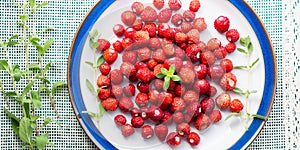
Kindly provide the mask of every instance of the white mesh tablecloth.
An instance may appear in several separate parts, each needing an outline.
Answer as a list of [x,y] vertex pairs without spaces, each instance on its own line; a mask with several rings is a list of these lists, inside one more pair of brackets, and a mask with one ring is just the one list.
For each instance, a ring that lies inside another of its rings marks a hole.
[[[272,111],[268,120],[262,131],[248,149],[300,149],[299,132],[300,107],[299,100],[300,76],[299,72],[300,56],[299,34],[300,24],[300,4],[298,0],[247,0],[262,20],[268,31],[274,47],[277,61],[278,78],[276,95]],[[38,28],[44,28],[48,26],[53,26],[56,30],[48,35],[56,40],[51,48],[51,52],[44,57],[45,61],[51,61],[56,63],[56,67],[51,69],[49,76],[53,81],[63,80],[67,82],[67,68],[69,49],[75,33],[80,23],[85,15],[94,4],[96,0],[49,0],[49,6],[42,9],[44,10],[36,15],[41,24]],[[58,121],[62,124],[62,129],[53,124],[47,127],[51,142],[56,144],[52,147],[48,147],[48,149],[97,149],[89,139],[81,128],[74,114],[69,98],[68,91],[66,90],[60,94],[55,96],[57,101],[56,104],[61,117]],[[15,23],[21,10],[14,3],[21,3],[23,0],[0,0],[0,39],[4,40],[8,37],[19,32]],[[4,98],[0,95],[0,150],[13,149],[21,149],[20,141],[14,134],[11,127],[9,119],[2,109],[6,106]],[[52,107],[46,101],[43,107],[47,116],[51,116],[55,118]],[[24,63],[24,59],[16,59],[24,56],[19,54],[25,53],[20,49],[20,53],[11,53],[15,63]],[[4,84],[9,84],[9,78],[0,71],[0,79],[4,81]],[[6,59],[3,51],[1,49],[0,54],[0,59]],[[17,107],[12,105],[11,109],[16,113]],[[37,55],[33,54],[29,56],[34,59]],[[9,86],[4,87],[9,88]]]

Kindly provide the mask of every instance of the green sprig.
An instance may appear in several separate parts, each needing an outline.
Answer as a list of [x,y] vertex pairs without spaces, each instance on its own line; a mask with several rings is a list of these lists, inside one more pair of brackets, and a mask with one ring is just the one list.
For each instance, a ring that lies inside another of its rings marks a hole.
[[166,68],[161,68],[161,72],[156,75],[156,77],[160,79],[164,78],[164,83],[163,88],[165,91],[169,88],[170,84],[170,80],[176,81],[180,82],[181,80],[180,76],[174,74],[175,72],[175,66],[176,65],[172,64],[169,69],[168,71]]

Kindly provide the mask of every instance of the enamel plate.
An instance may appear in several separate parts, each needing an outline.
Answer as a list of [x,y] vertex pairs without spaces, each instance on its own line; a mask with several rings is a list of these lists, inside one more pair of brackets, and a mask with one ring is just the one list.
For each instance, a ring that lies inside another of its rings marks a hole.
[[[120,128],[113,121],[114,116],[122,112],[118,110],[114,112],[108,112],[98,120],[90,117],[86,112],[99,113],[99,101],[90,91],[86,83],[88,79],[96,88],[96,80],[100,72],[93,69],[86,62],[94,62],[98,57],[102,55],[99,51],[95,53],[89,45],[89,32],[96,30],[101,34],[101,38],[107,39],[113,42],[118,39],[113,33],[112,28],[115,24],[122,23],[120,17],[122,12],[129,9],[134,0],[102,0],[95,5],[85,18],[81,24],[74,39],[69,56],[68,73],[68,81],[71,101],[76,115],[83,129],[99,149],[142,149],[146,150],[155,149],[199,149],[203,150],[218,149],[243,149],[247,148],[259,133],[264,125],[266,121],[259,119],[251,119],[245,122],[240,117],[233,117],[225,121],[225,118],[230,114],[229,110],[222,111],[223,118],[220,122],[213,124],[207,129],[203,131],[198,131],[191,125],[193,131],[198,132],[201,138],[199,146],[191,147],[184,138],[182,142],[178,147],[171,147],[164,142],[160,142],[156,136],[146,140],[141,137],[141,129],[136,129],[135,134],[126,138],[122,136]],[[235,69],[232,71],[237,77],[237,87],[244,90],[248,88],[257,92],[249,96],[248,111],[251,114],[257,114],[263,116],[268,117],[272,106],[275,93],[276,81],[276,66],[274,52],[267,34],[266,30],[257,16],[246,2],[238,0],[212,0],[206,1],[202,0],[200,9],[197,13],[197,17],[204,17],[209,28],[200,33],[201,41],[207,42],[210,38],[215,37],[221,40],[224,46],[227,42],[224,35],[217,32],[214,28],[214,20],[220,15],[226,16],[231,20],[230,27],[237,29],[242,37],[250,36],[253,46],[253,51],[249,60],[251,62],[255,61],[258,57],[259,60],[248,77],[247,70],[239,69]],[[226,58],[230,58],[235,66],[246,65],[248,59],[246,55],[236,50],[234,53],[228,54]],[[230,92],[231,97],[240,99],[245,104],[247,103],[244,96]],[[112,69],[117,68],[123,61],[120,53],[117,60],[112,66]],[[183,1],[181,12],[188,9],[189,1]],[[154,5],[145,0],[143,5],[150,6]],[[169,131],[175,131],[175,125],[170,125]],[[217,96],[223,91],[215,84],[218,90]],[[130,122],[130,118],[127,113],[127,122]],[[243,47],[237,41],[237,47]],[[124,82],[123,86],[127,85]],[[249,128],[246,131],[245,127]]]

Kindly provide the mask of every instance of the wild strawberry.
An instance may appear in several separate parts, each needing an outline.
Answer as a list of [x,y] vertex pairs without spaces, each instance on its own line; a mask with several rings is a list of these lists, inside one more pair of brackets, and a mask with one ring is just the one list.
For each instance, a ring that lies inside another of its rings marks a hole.
[[187,36],[187,42],[191,44],[194,43],[199,43],[200,39],[200,34],[198,30],[196,29],[192,29],[186,34]]
[[192,0],[189,5],[189,10],[195,12],[197,12],[201,6],[200,3],[200,1],[198,0]]
[[136,30],[134,28],[130,27],[129,27],[125,29],[124,36],[127,38],[131,38],[132,40],[134,33],[135,35]]
[[199,94],[196,92],[192,90],[188,90],[183,96],[183,98],[186,104],[189,104],[194,102],[198,102],[199,100]]
[[150,81],[152,77],[151,77],[153,73],[154,72],[152,72],[147,68],[142,68],[138,70],[136,74],[136,76],[140,81],[145,82],[149,82]]
[[182,32],[186,33],[190,31],[193,27],[191,23],[187,22],[183,22],[181,25],[181,28]]
[[135,69],[134,65],[130,64],[132,63],[127,62],[123,62],[120,67],[120,71],[123,72],[121,73],[127,77],[129,77],[130,73],[132,69]]
[[153,5],[158,9],[159,9],[163,8],[164,4],[164,0],[153,0]]
[[156,122],[160,121],[163,117],[163,111],[158,107],[154,105],[152,105],[149,109],[148,115],[151,120],[155,122]]
[[155,76],[161,72],[161,68],[165,67],[164,66],[163,64],[159,64],[155,66],[153,70],[153,73]]
[[181,123],[176,126],[176,130],[179,135],[182,136],[186,136],[190,134],[190,125],[188,123],[182,122],[184,123]]
[[223,90],[228,91],[232,91],[236,86],[237,79],[235,75],[233,73],[229,72],[227,73],[225,73],[222,77],[220,81],[220,85]]
[[132,39],[133,39],[134,42],[140,42],[141,44],[139,45],[143,45],[145,41],[149,40],[150,39],[149,34],[147,31],[136,31],[133,35]]
[[197,45],[201,52],[203,52],[207,51],[207,46],[205,42],[201,41],[197,44]]
[[122,60],[123,62],[127,62],[131,64],[135,64],[136,60],[137,60],[137,56],[136,51],[125,51],[122,56]]
[[185,53],[186,51],[186,55],[189,59],[190,57],[191,62],[198,62],[199,60],[199,54],[200,50],[196,44],[191,44],[191,45],[187,47]]
[[135,65],[136,70],[139,70],[143,68],[148,68],[148,65],[143,62],[137,62]]
[[216,57],[217,58],[221,59],[226,57],[227,53],[227,51],[225,47],[221,46],[221,47],[215,50],[214,53],[214,54]]
[[[150,48],[154,50],[159,49],[161,45],[159,38],[155,37],[151,38],[150,38],[149,43],[148,47],[149,45],[149,49]],[[151,34],[149,34],[150,36],[151,37]],[[156,34],[156,31],[155,32]]]
[[129,84],[129,85],[123,88],[123,92],[126,96],[131,97],[135,95],[135,88],[133,84]]
[[122,133],[123,136],[126,137],[130,136],[131,135],[135,132],[133,127],[131,126],[133,125],[128,124],[124,124],[126,125],[123,125],[121,129]]
[[140,19],[136,19],[132,26],[132,30],[133,29],[136,31],[140,31],[143,27],[143,21]]
[[183,61],[183,65],[182,68],[187,68],[194,69],[194,66],[192,62],[190,61]]
[[118,40],[112,44],[115,51],[118,51],[116,52],[121,53],[123,51],[122,42]]
[[180,135],[175,132],[172,132],[168,134],[166,142],[167,142],[167,144],[173,147],[175,147],[179,145],[180,145],[181,141],[181,139]]
[[113,49],[108,49],[104,51],[103,56],[105,61],[109,64],[113,64],[116,60],[118,56],[118,53]]
[[118,115],[114,117],[114,122],[118,125],[125,125],[127,120],[126,121],[126,117],[123,115]]
[[169,0],[168,5],[169,6],[171,10],[178,10],[182,7],[181,2],[180,0]]
[[170,56],[174,55],[175,51],[174,48],[174,44],[167,44],[162,46],[163,52],[166,56]]
[[140,110],[137,108],[135,107],[130,110],[131,117],[136,117],[140,115]]
[[156,10],[149,6],[148,5],[140,15],[141,19],[145,22],[154,22],[157,18],[157,14]]
[[210,66],[207,71],[208,75],[210,78],[218,80],[219,79],[224,75],[224,71],[220,65],[215,65],[217,64]]
[[178,71],[181,69],[182,65],[182,60],[181,59],[177,57],[172,57],[174,58],[170,58],[166,60],[165,60],[164,64],[164,68],[169,69],[172,64],[175,65],[175,70]]
[[122,97],[119,101],[119,106],[120,110],[125,111],[123,112],[128,112],[132,109],[134,105],[132,101],[132,100],[127,97]]
[[123,38],[122,41],[122,46],[124,49],[125,50],[131,50],[133,42],[134,41],[130,38]]
[[138,82],[137,87],[138,90],[142,93],[148,93],[149,91],[149,83]]
[[139,128],[143,126],[144,124],[144,120],[139,116],[135,117],[134,116],[131,120],[131,123],[134,128]]
[[160,141],[164,141],[168,133],[168,127],[165,125],[158,125],[154,127],[154,131],[156,136],[157,136]]
[[161,120],[160,119],[160,123],[165,124],[171,124],[173,120],[172,115],[170,112],[166,111],[164,111],[163,114],[163,116]]
[[109,98],[105,100],[101,102],[101,103],[103,107],[104,109],[105,107],[105,110],[111,111],[115,111],[117,109],[118,105],[118,101],[114,98]]
[[101,74],[107,76],[109,73],[111,69],[110,65],[106,63],[103,63],[105,64],[101,64],[99,67],[99,71],[100,69]]
[[181,68],[179,74],[180,78],[181,76],[181,81],[184,83],[191,83],[193,82],[195,78],[195,74],[193,70],[189,68]]
[[219,39],[215,38],[211,38],[207,43],[207,49],[209,50],[213,50],[217,49],[221,47],[221,41]]
[[124,26],[120,24],[116,24],[115,26],[114,24],[113,30],[114,34],[118,36],[123,36],[123,35],[125,31],[125,30]]
[[201,131],[202,130],[207,129],[210,125],[211,124],[210,119],[207,115],[201,113],[196,120],[194,125],[196,129]]
[[201,52],[200,57],[201,63],[205,65],[213,65],[214,64],[216,60],[214,54],[210,51],[206,51],[202,53]]
[[200,102],[201,108],[202,113],[206,114],[210,114],[213,110],[215,107],[215,103],[213,99],[209,98],[205,98]]
[[193,23],[193,27],[196,29],[200,32],[206,29],[207,27],[207,25],[204,18],[200,17],[201,18],[196,18]]
[[147,95],[148,94],[142,93],[138,93],[137,97],[136,95],[135,103],[140,107],[146,106],[148,104],[149,100],[149,99]]
[[209,89],[206,94],[208,95],[206,96],[212,97],[216,95],[217,91],[217,89],[213,86],[211,85]]
[[220,65],[223,69],[225,72],[229,72],[233,70],[233,65],[231,60],[229,59],[222,59],[220,63]]
[[158,106],[163,110],[164,110],[168,109],[171,104],[173,101],[173,97],[171,93],[166,92],[162,92],[159,94],[158,101]]
[[152,23],[145,23],[145,24],[142,29],[143,31],[147,31],[148,32],[150,37],[154,37],[156,34],[156,27],[157,29],[156,24]]
[[171,23],[172,21],[173,25],[178,26],[182,24],[183,20],[183,16],[180,14],[174,14],[171,19]]
[[176,32],[175,39],[176,43],[185,43],[187,40],[187,35],[186,34],[182,32],[178,32],[177,34]]
[[98,75],[97,82],[98,87],[100,87],[104,86],[109,87],[111,85],[111,81],[109,77],[104,75],[100,75],[99,77]]
[[144,139],[148,139],[152,137],[154,133],[153,129],[150,125],[146,125],[142,127],[142,131],[141,132],[142,136]]
[[127,10],[128,11],[124,11],[121,15],[121,20],[125,25],[130,26],[133,24],[136,18],[135,14],[131,11]]
[[199,64],[195,66],[194,69],[195,72],[199,80],[200,79],[204,79],[206,77],[207,73],[207,69],[206,65],[202,64]]
[[98,44],[97,50],[102,51],[104,51],[110,48],[111,45],[109,41],[105,39],[99,39],[97,40]]
[[164,37],[165,33],[165,31],[166,33],[169,28],[170,30],[170,26],[166,23],[160,23],[159,25],[158,23],[157,33],[158,31],[158,36],[163,37]]
[[171,105],[171,111],[174,112],[179,111],[183,111],[185,107],[185,103],[184,100],[179,97],[175,97],[173,100],[173,101]]
[[231,112],[238,113],[243,110],[243,106],[244,107],[242,103],[239,99],[235,99],[230,102],[230,107],[229,107]]
[[119,85],[112,85],[111,92],[111,96],[115,98],[119,98],[123,96],[123,88]]
[[220,121],[222,119],[222,115],[220,111],[218,110],[213,110],[211,114],[209,116],[210,120],[215,123]]
[[183,122],[184,120],[184,116],[182,112],[175,112],[173,115],[173,119],[174,123],[179,124]]
[[232,42],[228,43],[225,47],[228,53],[230,53],[234,52],[236,48],[236,44],[234,43],[230,43]]
[[115,70],[112,70],[110,74],[110,78],[112,83],[117,85],[121,83],[123,81],[123,77],[121,71],[117,69],[113,69]]
[[206,91],[208,91],[210,86],[209,82],[205,79],[199,79],[201,80],[197,80],[194,84],[194,89],[201,94],[204,94],[208,92]]
[[174,52],[175,54],[175,58],[176,57],[182,60],[184,59],[186,55],[184,51],[184,50],[179,47],[175,47]]
[[175,92],[175,95],[180,97],[184,94],[186,90],[185,86],[181,84],[177,84],[175,87],[174,94]]
[[200,137],[196,132],[192,132],[188,135],[187,140],[187,142],[192,146],[197,146],[200,142]]
[[151,103],[156,104],[158,100],[159,94],[159,92],[157,90],[153,89],[154,90],[150,90],[148,94],[149,99]]
[[234,42],[238,41],[240,36],[238,31],[235,29],[231,29],[227,31],[226,34],[226,39],[230,42],[234,43]]
[[190,124],[194,121],[194,117],[193,116],[188,114],[184,114],[184,121]]
[[140,2],[134,2],[131,6],[132,11],[137,15],[138,15],[142,13],[144,9],[144,5]]
[[[177,32],[178,31],[174,28],[170,28],[168,29],[164,32],[163,37],[164,37],[168,40],[171,41],[167,44],[171,44],[173,41]],[[164,46],[163,43],[162,46]]]
[[195,18],[196,15],[195,12],[189,10],[185,10],[187,11],[184,11],[183,16],[184,20],[188,22],[192,22]]
[[218,32],[223,33],[227,31],[228,31],[230,24],[230,20],[225,16],[220,16],[216,19],[215,19],[214,23],[214,27]]
[[157,61],[153,60],[155,59],[151,59],[147,62],[149,63],[147,64],[149,69],[152,70],[153,70],[156,65],[157,65]]
[[[163,87],[164,81],[160,80],[161,79],[156,79],[154,85],[156,90],[161,90]],[[158,66],[159,66],[159,65],[158,64]]]
[[201,112],[201,106],[199,102],[197,101],[190,103],[186,108],[186,112],[184,113],[192,117],[193,118],[197,117]]
[[148,107],[144,106],[140,108],[139,113],[140,111],[139,116],[144,120],[145,120],[149,118],[148,114],[149,110]]
[[160,63],[164,62],[165,58],[165,55],[162,49],[158,49],[153,52],[153,56],[152,56],[154,60],[155,60],[159,63]]
[[161,10],[158,15],[158,20],[162,23],[167,23],[170,19],[172,15],[172,10],[170,8],[166,8],[162,10]]
[[110,89],[106,88],[100,88],[98,92],[98,98],[102,100],[105,100],[110,97],[111,92]]
[[148,48],[146,47],[142,48],[141,48],[137,50],[137,54],[139,58],[140,61],[144,62],[149,60],[151,56],[152,51]]

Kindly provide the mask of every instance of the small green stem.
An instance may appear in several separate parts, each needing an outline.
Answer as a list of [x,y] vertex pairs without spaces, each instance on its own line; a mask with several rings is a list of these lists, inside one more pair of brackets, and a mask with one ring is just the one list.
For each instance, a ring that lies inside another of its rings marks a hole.
[[7,106],[10,108],[10,106],[7,95],[6,94],[4,88],[4,84],[3,86],[1,79],[0,81],[1,89],[4,97],[6,101]]

